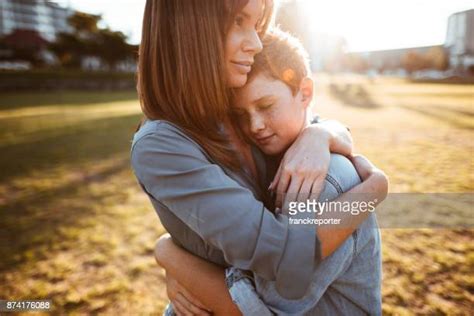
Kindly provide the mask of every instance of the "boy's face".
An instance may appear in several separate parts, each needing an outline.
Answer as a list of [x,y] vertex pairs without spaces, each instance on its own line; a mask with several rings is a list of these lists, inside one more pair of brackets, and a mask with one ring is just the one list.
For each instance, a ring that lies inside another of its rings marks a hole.
[[301,90],[294,97],[291,90],[284,82],[270,78],[263,74],[258,74],[242,88],[236,90],[235,98],[233,104],[233,112],[237,118],[240,127],[247,137],[251,139],[265,154],[274,155],[284,152],[295,140],[304,126],[306,118],[306,111],[309,103],[302,95]]

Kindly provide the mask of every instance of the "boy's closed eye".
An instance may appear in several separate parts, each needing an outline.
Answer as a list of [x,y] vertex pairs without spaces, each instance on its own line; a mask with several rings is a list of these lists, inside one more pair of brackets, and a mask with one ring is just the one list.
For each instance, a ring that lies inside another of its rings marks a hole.
[[231,111],[231,114],[234,118],[239,124],[243,124],[249,120],[249,116],[247,112],[243,110],[235,109]]
[[271,108],[274,104],[273,102],[270,103],[262,104],[258,106],[259,110],[266,110]]

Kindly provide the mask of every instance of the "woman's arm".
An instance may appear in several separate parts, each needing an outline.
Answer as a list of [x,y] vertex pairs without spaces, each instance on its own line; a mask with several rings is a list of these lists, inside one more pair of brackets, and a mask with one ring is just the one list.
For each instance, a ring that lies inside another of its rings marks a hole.
[[[334,252],[360,225],[370,214],[366,209],[368,207],[361,207],[361,202],[369,203],[370,201],[375,206],[379,204],[385,199],[388,192],[388,177],[379,169],[374,166],[371,162],[361,155],[354,155],[349,158],[352,162],[363,182],[344,193],[334,200],[334,202],[340,202],[349,203],[356,202],[358,206],[351,209],[361,211],[357,216],[351,215],[351,212],[347,213],[339,213],[337,214],[342,224],[338,226],[320,226],[317,231],[317,235],[321,242],[321,248],[322,258],[325,258]],[[336,214],[331,214],[334,218]]]
[[[186,308],[188,312],[198,315],[207,315],[207,310],[217,315],[239,315],[240,313],[237,307],[232,301],[225,283],[223,268],[195,256],[175,245],[169,235],[163,235],[159,240],[155,249],[155,257],[159,265],[165,269],[167,274],[167,285],[168,295],[173,305],[182,309]],[[362,156],[350,157],[363,182],[334,201],[343,201],[347,202],[356,201],[360,203],[362,201],[369,202],[374,200],[381,201],[385,198],[387,186],[387,177]],[[322,245],[321,254],[322,258],[327,257],[339,247],[367,217],[369,213],[365,212],[355,216],[348,214],[341,217],[342,221],[349,219],[351,224],[339,228],[332,226],[319,228],[317,233]]]
[[327,134],[329,144],[329,148],[332,153],[337,153],[346,156],[350,156],[353,151],[353,141],[352,136],[349,130],[346,126],[339,122],[335,120],[323,120],[315,124],[311,125],[307,128],[311,129],[314,128],[318,128],[322,129],[321,134]]
[[[161,122],[151,125],[144,125],[135,139],[132,149],[131,160],[136,175],[144,189],[148,194],[157,210],[171,212],[206,242],[222,251],[227,262],[237,268],[252,271],[264,278],[275,281],[278,293],[287,299],[298,299],[304,295],[311,282],[307,276],[312,272],[321,259],[321,243],[326,243],[331,234],[323,234],[317,238],[315,229],[303,229],[297,225],[290,225],[286,216],[273,214],[264,207],[262,202],[256,200],[252,193],[232,179],[217,165],[211,162],[200,147],[182,132]],[[362,222],[366,214],[359,214]]]
[[[338,224],[324,225],[316,226],[318,240],[317,244],[321,245],[321,255],[320,259],[324,259],[335,251],[360,225],[371,214],[367,210],[367,206],[371,204],[374,208],[385,199],[388,192],[388,178],[381,170],[377,168],[367,159],[361,155],[355,155],[349,157],[361,178],[362,182],[330,202],[333,205],[343,205],[350,206],[350,212],[344,211],[340,209],[318,214],[318,219],[329,218],[339,220]],[[283,213],[294,219],[300,217],[307,218],[313,215],[305,211],[289,215],[289,206],[291,202],[300,202],[305,208],[308,202],[317,201],[321,203],[326,201],[318,201],[319,194],[304,194],[293,191],[289,191],[286,195],[281,207]]]
[[[157,261],[167,272],[167,282],[168,296],[172,302],[179,301],[174,305],[188,306],[188,311],[192,312],[201,309],[206,309],[213,312],[217,315],[237,315],[241,313],[231,299],[224,278],[224,269],[193,255],[174,244],[169,235],[163,235],[159,240],[155,249],[155,257]],[[387,177],[362,156],[350,157],[363,182],[334,201],[362,201],[369,202],[376,198],[379,204],[385,197],[388,185]],[[322,242],[322,258],[327,257],[343,243],[370,213],[359,216],[346,215],[341,219],[356,219],[347,226],[339,228],[332,226],[318,228],[318,237]]]
[[[167,282],[168,296],[176,307],[184,308],[188,307],[188,311],[197,314],[204,309],[212,311],[218,315],[225,315],[239,312],[230,297],[224,279],[224,272],[223,268],[196,257],[174,244],[169,236],[161,236],[155,251],[155,257],[157,261],[167,272]],[[368,202],[375,198],[380,202],[385,198],[387,183],[386,176],[361,156],[354,156],[352,161],[363,181],[361,185],[347,192],[346,196],[341,196],[339,200],[347,201],[351,200],[364,201]],[[366,217],[365,215],[351,216],[346,217],[355,218],[357,222],[352,222],[350,227],[340,228],[330,227],[318,229],[318,236],[322,241],[322,256],[327,257],[338,248]],[[366,193],[360,198],[359,193]]]
[[[135,137],[132,145],[131,162],[136,176],[159,214],[169,212],[211,246],[222,251],[225,260],[234,267],[245,270],[250,270],[267,280],[274,280],[278,291],[284,298],[297,299],[304,295],[311,282],[306,276],[312,272],[320,257],[320,248],[314,229],[303,229],[288,224],[288,217],[275,215],[264,207],[263,203],[255,199],[253,193],[233,179],[207,155],[202,148],[198,145],[181,130],[163,121],[146,122]],[[301,266],[293,264],[296,260]]]
[[168,296],[172,303],[179,306],[194,314],[200,313],[206,315],[206,310],[215,315],[241,315],[239,310],[232,300],[225,282],[225,272],[223,268],[200,258],[175,245],[169,235],[165,234],[159,238],[155,248],[155,258],[158,264],[166,270],[167,278],[167,288]]
[[301,199],[307,198],[311,195],[315,195],[319,196],[323,188],[325,178],[328,170],[331,152],[340,154],[346,156],[351,156],[353,149],[353,142],[352,137],[347,127],[336,121],[332,120],[324,120],[306,127],[299,136],[286,152],[282,159],[279,167],[269,189],[276,192],[276,203],[277,207],[281,207],[287,193],[295,195],[302,193]]

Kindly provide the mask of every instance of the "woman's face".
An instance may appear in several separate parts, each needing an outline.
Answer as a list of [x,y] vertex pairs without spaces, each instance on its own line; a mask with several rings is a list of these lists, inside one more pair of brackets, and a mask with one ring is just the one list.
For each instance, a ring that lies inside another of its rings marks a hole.
[[[279,80],[272,79],[263,74],[258,74],[242,88],[236,90],[233,104],[232,113],[236,116],[239,126],[246,136],[253,142],[265,153],[269,155],[275,155],[284,152],[295,140],[304,126],[306,121],[306,114],[312,95],[312,82],[305,82],[308,88],[301,89],[295,96],[289,87],[283,82]],[[302,97],[307,94],[306,98]]]
[[246,83],[248,74],[254,61],[254,56],[262,50],[262,44],[258,35],[257,29],[263,10],[263,0],[249,0],[246,6],[236,16],[226,37],[225,50],[225,56],[227,79],[227,85],[231,88],[237,88],[241,87]]

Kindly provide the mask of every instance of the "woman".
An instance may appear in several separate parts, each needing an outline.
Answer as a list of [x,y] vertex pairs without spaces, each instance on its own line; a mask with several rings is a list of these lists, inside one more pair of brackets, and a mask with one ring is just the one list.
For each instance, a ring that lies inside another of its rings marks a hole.
[[[148,195],[163,224],[178,245],[203,258],[222,266],[231,265],[276,282],[278,292],[289,299],[303,296],[309,285],[308,276],[322,259],[335,251],[355,229],[351,228],[334,231],[323,229],[303,229],[289,226],[287,217],[270,213],[256,197],[260,190],[252,180],[256,178],[257,168],[249,146],[239,138],[227,116],[229,104],[229,89],[244,86],[254,57],[262,48],[259,36],[265,32],[271,20],[272,1],[172,0],[150,0],[146,3],[139,63],[139,92],[143,111],[148,119],[134,137],[131,155],[132,165],[140,184]],[[351,151],[350,135],[342,125],[332,122],[306,128],[285,155],[273,184],[278,193],[298,193],[301,187],[311,187],[310,193],[319,193],[328,167],[330,151],[348,155]],[[377,170],[369,166],[365,171],[370,176],[349,192],[380,192]],[[218,315],[235,311],[235,307],[224,304],[214,297],[198,298]],[[361,213],[353,219],[360,223],[368,216]],[[300,265],[296,270],[294,262]]]
[[[221,281],[222,275],[227,274],[226,281],[233,300],[244,315],[305,315],[348,314],[353,315],[364,314],[377,315],[381,313],[381,244],[375,214],[369,217],[354,233],[352,238],[348,239],[328,258],[323,261],[309,277],[313,282],[304,297],[297,300],[287,300],[279,295],[275,290],[274,282],[261,279],[257,275],[245,280],[245,274],[234,268],[228,269],[227,273],[221,268],[215,279]],[[232,114],[244,137],[266,155],[268,178],[273,176],[272,166],[277,166],[282,155],[298,136],[302,128],[309,126],[312,115],[313,86],[307,54],[299,41],[287,33],[272,29],[263,39],[263,51],[257,55],[244,87],[235,90],[232,102]],[[167,275],[179,279],[184,288],[188,287],[193,292],[201,293],[208,292],[210,296],[221,296],[220,292],[209,287],[194,289],[193,284],[213,284],[215,273],[208,274],[204,273],[216,267],[187,253],[162,236],[156,250],[156,261],[167,270]],[[341,155],[331,154],[330,166],[319,201],[332,200],[361,182],[360,178],[350,161]],[[193,304],[180,295],[172,301],[179,309],[184,309]],[[293,217],[298,213],[296,203],[292,201],[288,212],[290,224],[297,220]],[[326,221],[337,222],[337,213],[318,214],[317,221],[324,221],[324,215],[329,215]],[[190,262],[196,262],[200,268],[190,268]],[[312,200],[301,203],[302,207],[309,206]],[[337,223],[338,227],[344,227],[347,223]],[[265,188],[270,183],[263,179]],[[190,274],[183,280],[183,274]],[[359,159],[355,158],[356,166]],[[365,175],[361,172],[363,180]],[[270,204],[269,209],[274,210]]]

